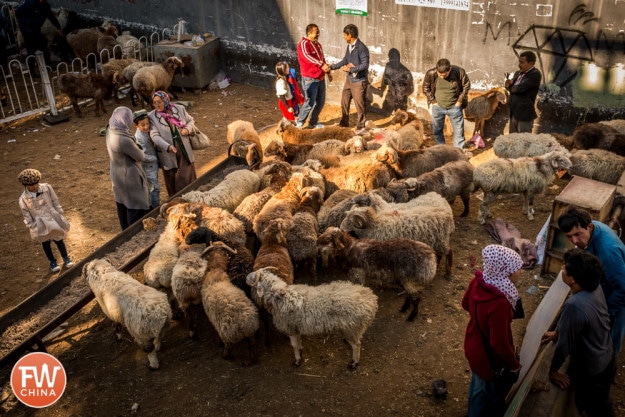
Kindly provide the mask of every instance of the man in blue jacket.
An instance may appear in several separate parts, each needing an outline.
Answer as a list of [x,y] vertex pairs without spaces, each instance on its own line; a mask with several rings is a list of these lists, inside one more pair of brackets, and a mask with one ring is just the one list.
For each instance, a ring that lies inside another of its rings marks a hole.
[[620,352],[625,331],[625,246],[612,229],[600,222],[592,220],[588,212],[577,208],[571,207],[558,217],[558,226],[575,246],[586,250],[600,259],[606,276],[600,283],[606,298],[610,318],[611,334],[616,353]]
[[[28,55],[34,55],[37,50],[43,51],[46,64],[51,65],[49,52],[46,38],[41,34],[41,29],[47,18],[58,30],[59,35],[63,36],[60,24],[52,10],[47,0],[26,0],[21,5],[17,7],[15,14],[17,18],[19,27],[22,34]],[[36,76],[39,74],[35,71],[35,64],[33,60],[29,60],[29,68],[32,75]]]
[[358,28],[352,24],[347,24],[343,31],[343,36],[348,45],[345,56],[341,61],[330,66],[332,70],[339,69],[347,73],[347,75],[342,92],[341,106],[342,110],[342,116],[339,125],[345,127],[349,127],[349,110],[352,98],[353,98],[357,113],[357,124],[355,130],[356,134],[361,134],[365,132],[366,112],[366,91],[368,83],[369,51],[365,44],[358,39]]

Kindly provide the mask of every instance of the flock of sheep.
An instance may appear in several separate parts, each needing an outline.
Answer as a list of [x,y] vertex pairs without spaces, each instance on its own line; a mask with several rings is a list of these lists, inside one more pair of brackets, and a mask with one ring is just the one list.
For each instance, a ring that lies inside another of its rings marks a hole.
[[[423,125],[414,114],[398,110],[393,121],[399,123],[398,129],[378,129],[371,125],[364,136],[355,136],[349,129],[336,127],[300,130],[285,122],[278,124],[279,139],[264,144],[251,123],[239,120],[229,124],[227,139],[233,154],[246,158],[249,167],[236,167],[217,183],[198,188],[162,205],[160,214],[168,222],[143,268],[145,285],[112,267],[104,259],[87,263],[83,272],[105,314],[114,321],[124,325],[148,355],[150,369],[159,368],[157,354],[163,333],[172,317],[184,317],[192,338],[197,330],[189,307],[200,304],[223,344],[222,357],[229,358],[233,346],[245,340],[249,348],[244,364],[257,362],[256,341],[263,325],[266,340],[271,325],[290,338],[296,366],[301,363],[302,335],[338,333],[352,346],[352,356],[347,367],[354,370],[360,361],[361,338],[374,319],[378,308],[377,297],[369,287],[398,288],[406,295],[401,310],[411,322],[417,315],[424,288],[435,279],[440,261],[445,258],[443,276],[450,277],[453,260],[451,242],[456,222],[450,205],[459,195],[465,205],[461,217],[469,215],[469,197],[480,188],[485,193],[477,218],[482,224],[491,216],[489,206],[499,194],[524,194],[523,212],[532,221],[534,195],[543,192],[559,170],[615,184],[625,168],[625,154],[620,154],[625,138],[625,120],[581,125],[571,137],[543,134],[514,134],[498,136],[493,145],[497,157],[474,168],[462,151],[447,145],[423,146]],[[345,280],[316,285],[317,262],[323,266],[338,265],[345,273]],[[298,282],[303,273],[312,277],[308,284]]]

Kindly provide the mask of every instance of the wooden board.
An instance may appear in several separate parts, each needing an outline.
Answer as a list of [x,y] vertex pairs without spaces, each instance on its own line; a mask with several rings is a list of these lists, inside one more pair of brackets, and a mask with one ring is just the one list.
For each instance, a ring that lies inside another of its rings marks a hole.
[[569,293],[570,287],[562,281],[561,273],[559,273],[530,319],[527,326],[520,353],[520,360],[522,367],[518,381],[512,388],[507,398],[509,402],[529,374],[529,371],[533,364],[540,349],[542,336],[546,331],[550,329],[559,313],[561,308]]
[[[523,379],[520,378],[517,384],[518,388],[510,401],[504,417],[517,417],[522,407],[524,401],[532,387],[537,370],[540,368],[547,351],[551,348],[554,342],[549,342],[540,352],[535,358],[535,359],[525,374]],[[513,393],[512,389],[509,393]]]

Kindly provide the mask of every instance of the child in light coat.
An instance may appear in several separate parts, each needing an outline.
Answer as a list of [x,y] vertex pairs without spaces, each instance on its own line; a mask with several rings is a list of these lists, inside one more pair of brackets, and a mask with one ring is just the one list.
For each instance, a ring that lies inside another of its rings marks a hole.
[[25,169],[19,174],[18,179],[25,188],[18,201],[24,218],[24,222],[30,230],[31,238],[42,243],[44,252],[49,261],[50,271],[54,273],[59,272],[60,268],[52,252],[51,242],[54,241],[60,253],[66,268],[71,268],[74,264],[68,255],[64,241],[65,233],[71,229],[68,221],[63,215],[63,210],[51,185],[44,183],[40,183],[41,173],[34,169]]
[[135,137],[143,149],[145,156],[145,160],[141,163],[149,183],[150,197],[150,211],[160,205],[160,188],[158,178],[158,173],[159,167],[157,157],[156,150],[149,133],[150,129],[150,123],[147,110],[140,110],[133,113],[133,122],[136,128]]

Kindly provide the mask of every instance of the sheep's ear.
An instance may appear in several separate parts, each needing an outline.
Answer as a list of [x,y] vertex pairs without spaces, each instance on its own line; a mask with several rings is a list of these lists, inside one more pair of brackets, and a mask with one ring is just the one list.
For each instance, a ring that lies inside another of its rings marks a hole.
[[354,213],[353,219],[354,225],[354,227],[361,229],[366,227],[366,222],[364,217],[359,213]]

